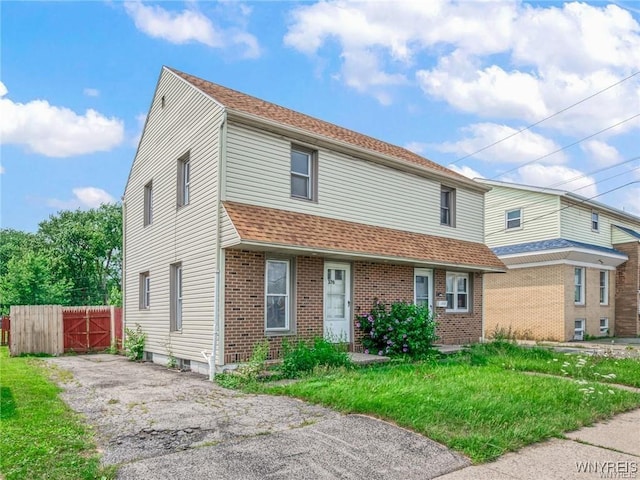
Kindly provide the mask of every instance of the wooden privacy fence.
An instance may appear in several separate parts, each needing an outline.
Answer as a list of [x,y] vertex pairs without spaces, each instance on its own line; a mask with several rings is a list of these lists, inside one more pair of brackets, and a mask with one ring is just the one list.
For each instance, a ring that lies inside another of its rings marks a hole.
[[0,318],[0,346],[8,346],[10,341],[10,317],[5,315]]
[[103,306],[63,307],[59,306],[12,306],[11,311],[11,318],[10,351],[12,356],[19,355],[23,353],[46,353],[56,355],[66,352],[74,352],[81,353],[104,350],[113,345],[120,349],[122,336],[122,308]]

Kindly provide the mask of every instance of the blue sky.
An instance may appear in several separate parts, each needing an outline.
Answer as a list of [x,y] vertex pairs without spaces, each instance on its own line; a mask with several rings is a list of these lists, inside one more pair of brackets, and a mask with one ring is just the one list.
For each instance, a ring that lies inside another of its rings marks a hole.
[[[90,208],[121,196],[162,64],[408,148],[468,175],[570,190],[640,215],[640,119],[640,73],[640,29],[640,2],[448,2],[354,2],[329,0],[324,2],[1,2],[0,142],[1,227],[32,231],[58,209]],[[513,133],[603,90],[596,96],[517,135]]]

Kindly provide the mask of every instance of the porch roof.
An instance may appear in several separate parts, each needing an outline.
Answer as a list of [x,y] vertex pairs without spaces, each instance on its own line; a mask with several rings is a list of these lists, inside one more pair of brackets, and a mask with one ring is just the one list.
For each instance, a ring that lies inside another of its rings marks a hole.
[[345,255],[381,260],[415,263],[446,267],[455,267],[478,271],[505,272],[506,268],[502,261],[484,244],[375,226],[301,213],[226,201],[223,205],[239,236],[236,244],[241,246],[285,248],[310,253]]

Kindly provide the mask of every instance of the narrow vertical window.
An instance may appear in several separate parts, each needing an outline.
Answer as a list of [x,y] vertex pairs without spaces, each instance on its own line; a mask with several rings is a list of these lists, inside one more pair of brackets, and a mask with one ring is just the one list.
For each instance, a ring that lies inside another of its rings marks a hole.
[[592,211],[591,218],[591,227],[593,231],[598,232],[599,230],[599,213],[595,211]]
[[609,322],[608,318],[600,318],[600,328],[599,330],[601,335],[608,335],[609,333]]
[[182,331],[183,309],[183,272],[181,263],[177,263],[170,266],[170,293],[171,297],[170,312],[170,329],[173,331]]
[[149,182],[144,188],[144,226],[147,226],[151,224],[153,220],[153,193],[152,182]]
[[600,299],[600,305],[608,305],[609,301],[609,271],[600,271],[599,274]]
[[468,274],[462,273],[446,272],[446,288],[447,310],[449,312],[469,312],[469,278]]
[[295,146],[297,147],[292,147],[291,154],[291,164],[290,168],[291,182],[291,196],[297,198],[315,200],[315,193],[317,188],[316,161],[316,152]]
[[515,209],[513,210],[507,211],[505,215],[505,219],[506,229],[517,229],[521,228],[522,224],[522,209]]
[[290,262],[287,260],[266,260],[265,288],[265,304],[266,330],[288,330],[290,322]]
[[455,226],[455,191],[454,189],[442,186],[440,194],[440,221],[441,225]]
[[177,176],[178,180],[177,195],[178,193],[177,203],[179,207],[182,206],[188,205],[190,200],[190,154],[188,153],[178,160],[178,172]]
[[581,318],[583,319],[575,319],[574,324],[574,340],[582,340],[584,339],[585,327],[585,319]]
[[574,283],[575,287],[574,292],[574,300],[575,304],[582,305],[585,303],[585,269],[577,266],[574,270]]
[[139,284],[140,292],[140,296],[139,309],[150,309],[150,277],[149,272],[145,272],[140,274],[140,280]]
[[432,310],[433,306],[432,304],[433,278],[432,269],[416,268],[414,271],[414,304],[425,306]]

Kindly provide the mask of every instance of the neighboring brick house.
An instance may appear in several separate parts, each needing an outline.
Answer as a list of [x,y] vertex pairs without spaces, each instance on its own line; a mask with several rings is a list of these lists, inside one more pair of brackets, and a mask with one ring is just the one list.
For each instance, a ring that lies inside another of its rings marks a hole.
[[126,326],[140,325],[146,334],[146,356],[162,364],[171,355],[192,369],[205,372],[216,365],[246,361],[256,343],[268,338],[272,356],[277,356],[283,339],[308,338],[324,334],[350,343],[353,350],[360,348],[354,317],[369,310],[376,298],[385,302],[400,300],[424,302],[436,310],[442,342],[457,343],[478,341],[482,335],[482,294],[484,273],[504,271],[505,267],[483,242],[483,197],[488,188],[407,150],[165,67],[159,80],[124,195],[124,308]]
[[509,268],[507,274],[485,276],[485,334],[488,338],[497,330],[509,331],[521,338],[565,341],[592,336],[640,336],[639,300],[640,288],[640,270],[638,260],[640,248],[640,218],[623,211],[566,191],[533,187],[497,181],[478,180],[493,189],[485,196],[485,242]]

